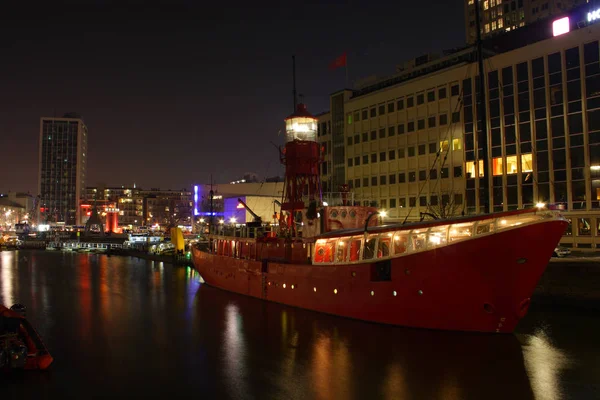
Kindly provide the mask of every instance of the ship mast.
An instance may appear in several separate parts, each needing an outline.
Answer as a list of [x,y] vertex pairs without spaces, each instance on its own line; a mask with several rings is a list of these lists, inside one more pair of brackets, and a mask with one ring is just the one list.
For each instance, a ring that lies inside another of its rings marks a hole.
[[293,66],[293,112],[295,112],[297,108],[297,103],[296,84],[296,76],[295,59],[295,55],[292,56]]
[[479,78],[478,87],[480,99],[476,112],[478,123],[481,119],[481,132],[478,136],[478,144],[476,148],[482,147],[481,156],[480,156],[478,148],[475,157],[477,168],[479,168],[479,160],[483,159],[483,176],[480,180],[479,193],[480,191],[480,204],[483,205],[484,213],[489,213],[490,198],[489,187],[488,138],[485,90],[485,71],[483,61],[482,41],[481,36],[480,9],[480,1],[476,0],[475,4],[476,36],[477,40],[476,53],[478,64]]

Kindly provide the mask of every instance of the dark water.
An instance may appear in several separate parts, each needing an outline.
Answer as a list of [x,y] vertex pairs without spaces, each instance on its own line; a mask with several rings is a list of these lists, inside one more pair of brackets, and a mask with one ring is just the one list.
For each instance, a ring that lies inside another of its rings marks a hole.
[[117,257],[38,251],[0,252],[0,303],[8,305],[18,302],[28,305],[28,316],[41,333],[55,360],[49,371],[0,375],[0,399],[43,398],[78,399],[109,398],[333,399],[600,399],[600,319],[594,313],[575,309],[533,308],[514,335],[487,335],[429,331],[383,326],[333,317],[265,302],[225,292],[201,284],[199,276],[190,268],[174,267],[157,262]]

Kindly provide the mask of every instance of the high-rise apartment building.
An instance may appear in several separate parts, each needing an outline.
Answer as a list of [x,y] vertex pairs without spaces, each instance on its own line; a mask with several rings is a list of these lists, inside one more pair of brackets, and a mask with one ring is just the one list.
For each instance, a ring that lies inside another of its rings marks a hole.
[[40,197],[40,220],[45,222],[62,223],[75,226],[80,219],[80,210],[79,203],[84,193],[86,179],[87,153],[87,128],[81,116],[74,114],[65,114],[62,118],[50,117],[41,117],[40,124],[39,157],[38,190]]
[[562,13],[578,5],[594,2],[589,0],[477,0],[465,0],[465,11],[466,37],[467,43],[474,43],[476,40],[476,21],[475,4],[479,2],[480,10],[480,26],[483,39],[484,38],[520,28],[538,20]]
[[[482,126],[479,100],[478,69],[474,50],[468,47],[426,63],[415,63],[414,67],[355,89],[344,104],[344,130],[345,178],[352,191],[353,200],[365,205],[376,204],[387,211],[388,218],[396,221],[417,220],[427,213],[453,215],[512,210],[533,207],[539,203],[560,207],[571,223],[562,240],[562,245],[582,249],[600,249],[600,6],[586,5],[488,40],[483,45],[497,52],[484,60],[485,72],[487,159],[483,159]],[[324,144],[332,142],[332,133],[324,129],[332,119],[330,112],[318,115],[320,130],[319,141]],[[333,157],[325,152],[324,159],[328,166],[321,170],[323,182],[328,182],[332,176]],[[489,180],[484,191],[483,164],[488,166]],[[568,21],[556,30],[556,21]]]

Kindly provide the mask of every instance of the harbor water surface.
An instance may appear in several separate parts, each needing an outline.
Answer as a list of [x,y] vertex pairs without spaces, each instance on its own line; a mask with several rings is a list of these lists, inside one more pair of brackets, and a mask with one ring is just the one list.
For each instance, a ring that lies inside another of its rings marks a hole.
[[266,302],[215,289],[202,284],[200,276],[189,267],[176,267],[160,262],[104,255],[37,251],[5,251],[0,253],[0,303],[8,306],[18,302],[26,305],[28,317],[41,334],[55,360],[49,371],[5,374],[0,378],[4,398],[163,398],[276,399],[600,399],[600,318],[591,310],[534,304],[514,335],[498,335],[443,332],[386,326],[340,318]]

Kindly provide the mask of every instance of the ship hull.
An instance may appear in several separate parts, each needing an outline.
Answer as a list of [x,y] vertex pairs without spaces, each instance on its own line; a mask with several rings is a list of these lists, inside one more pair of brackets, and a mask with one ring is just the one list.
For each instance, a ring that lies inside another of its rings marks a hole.
[[391,276],[385,281],[373,280],[375,263],[335,265],[290,264],[275,262],[246,260],[213,254],[197,248],[193,249],[194,266],[208,285],[265,300],[339,316],[392,325],[443,330],[510,333],[527,312],[532,294],[567,224],[564,220],[550,220],[430,250],[391,259]]

